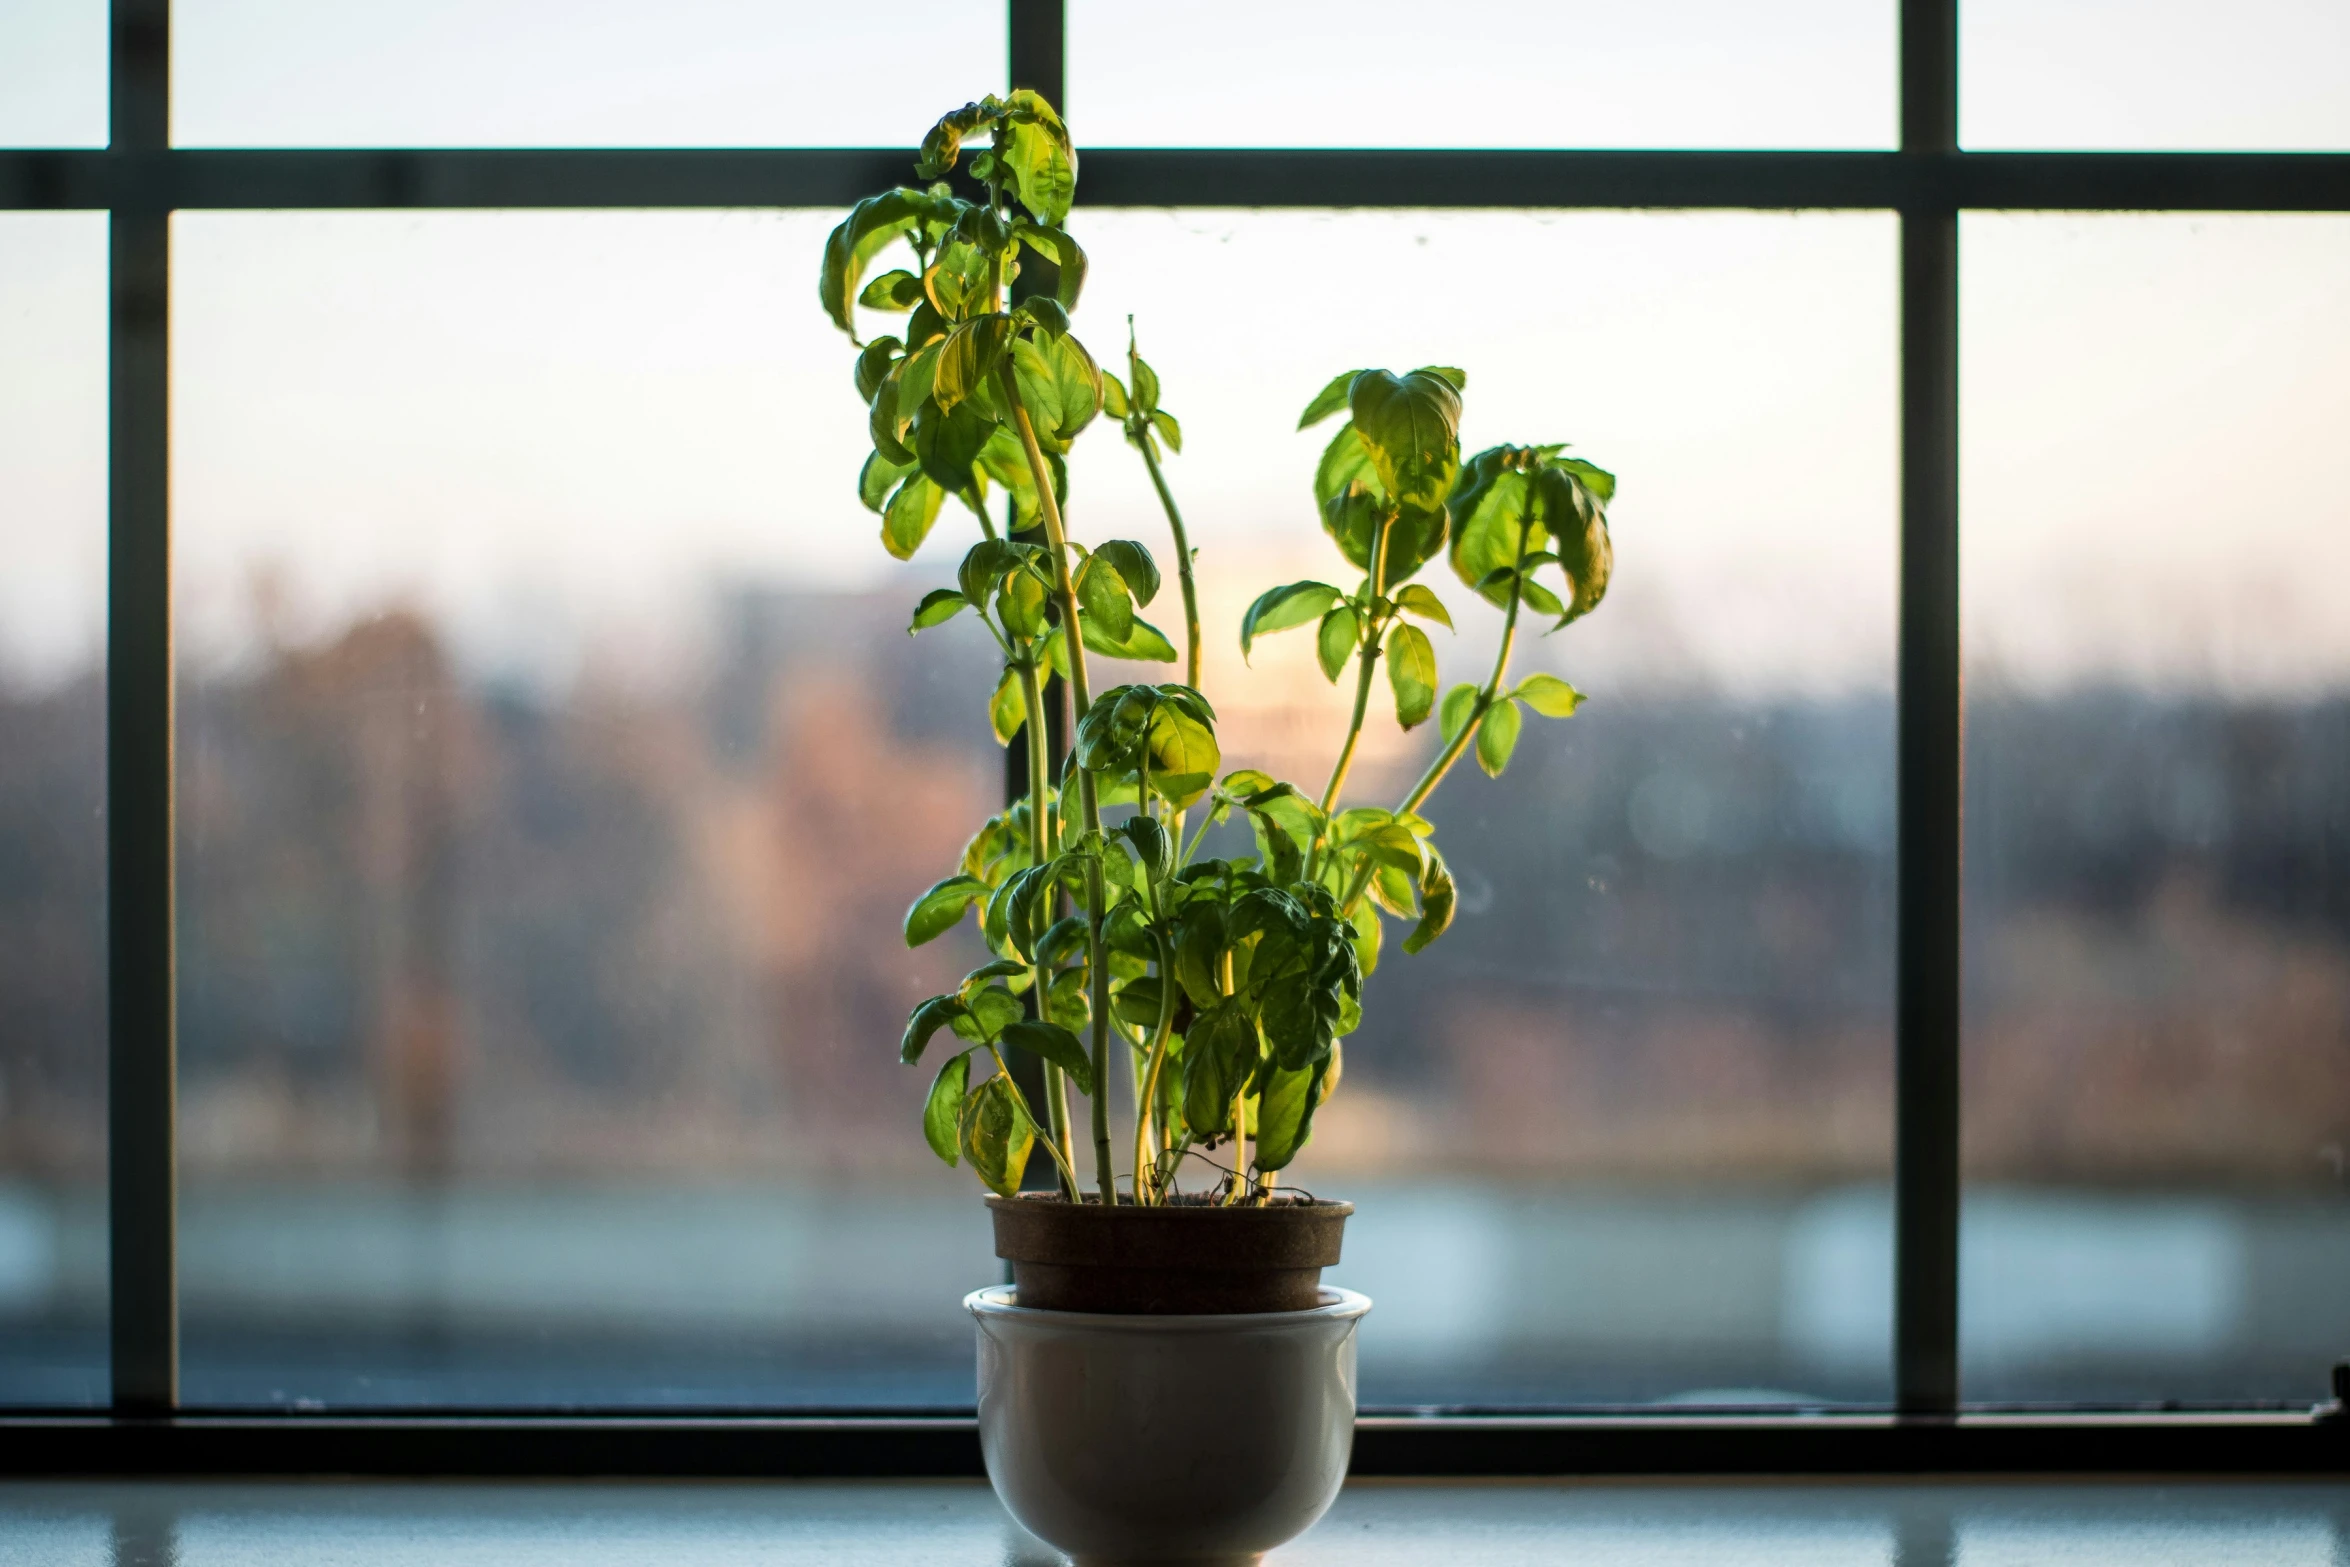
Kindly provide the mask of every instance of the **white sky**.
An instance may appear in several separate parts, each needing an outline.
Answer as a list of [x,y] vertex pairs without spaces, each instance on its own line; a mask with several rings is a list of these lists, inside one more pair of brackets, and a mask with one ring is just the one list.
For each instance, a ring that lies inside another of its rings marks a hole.
[[[714,582],[928,583],[969,531],[951,512],[924,562],[892,567],[850,489],[864,445],[843,342],[817,314],[808,280],[830,213],[187,214],[175,226],[175,496],[191,649],[232,652],[251,629],[255,578],[272,577],[297,634],[401,598],[434,608],[478,666],[560,678],[592,646],[665,666],[691,654]],[[1095,267],[1079,330],[1113,364],[1131,308],[1191,437],[1174,478],[1205,544],[1255,579],[1326,566],[1305,491],[1318,439],[1290,433],[1296,407],[1337,368],[1444,360],[1471,371],[1468,440],[1565,438],[1622,473],[1617,598],[1574,638],[1573,662],[1612,678],[1817,691],[1889,687],[1896,504],[1894,226],[1884,215],[1084,212],[1077,221]],[[2298,690],[2350,680],[2350,624],[2326,591],[2350,569],[2350,511],[2323,464],[2350,405],[2350,219],[1972,216],[1964,226],[1967,629],[1979,671],[2032,686],[2105,678]],[[1499,51],[1423,47],[1403,6],[1359,3],[1343,36],[1311,28],[1308,9],[1199,0],[1180,14],[1085,0],[1072,5],[1072,117],[1081,141],[1880,145],[1892,135],[1890,4],[1809,0],[1771,11],[1704,0],[1636,7],[1453,4],[1447,34],[1540,41]],[[238,143],[888,142],[1002,73],[1000,33],[987,6],[930,6],[961,43],[879,93],[866,8],[822,8],[824,48],[800,48],[811,12],[742,0],[680,0],[660,8],[522,0],[179,0],[176,123],[183,140]],[[1967,129],[1976,144],[2342,145],[2350,136],[2350,4],[1974,0],[1965,10]],[[0,214],[0,672],[53,678],[95,650],[103,589],[103,219],[77,214]],[[102,53],[97,0],[0,0],[0,141],[102,137]],[[1134,460],[1104,428],[1079,450],[1080,533],[1160,537]],[[1281,74],[1254,80],[1234,60],[1244,35]]]

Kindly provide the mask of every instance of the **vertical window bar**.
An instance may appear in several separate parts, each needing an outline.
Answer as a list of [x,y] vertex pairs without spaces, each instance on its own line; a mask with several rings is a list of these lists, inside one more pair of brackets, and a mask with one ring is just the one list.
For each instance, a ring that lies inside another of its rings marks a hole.
[[1958,237],[1954,190],[1948,176],[1957,148],[1957,0],[1903,0],[1901,15],[1901,152],[1919,164],[1902,216],[1902,522],[1898,667],[1898,839],[1895,1172],[1895,1391],[1900,1410],[1929,1415],[1955,1412],[1958,1396],[1959,1046],[1963,703],[1958,603]]
[[135,170],[160,162],[168,141],[169,0],[112,0],[110,155],[125,173],[110,220],[110,337],[107,796],[109,967],[109,1178],[112,1402],[117,1414],[169,1412],[178,1396],[175,1175],[174,744],[170,521],[168,505],[168,214]]
[[1008,0],[1009,26],[1008,53],[1011,84],[1014,88],[1030,88],[1042,94],[1066,116],[1066,33],[1064,0]]

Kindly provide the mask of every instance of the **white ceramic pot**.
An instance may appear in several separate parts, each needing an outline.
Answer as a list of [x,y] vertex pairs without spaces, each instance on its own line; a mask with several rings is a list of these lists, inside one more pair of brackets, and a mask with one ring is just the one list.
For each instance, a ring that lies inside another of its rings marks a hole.
[[998,1497],[1021,1526],[1090,1567],[1148,1563],[1247,1564],[1310,1527],[1330,1507],[1347,1472],[1355,1411],[1356,1327],[1372,1302],[1354,1292],[1325,1288],[1315,1309],[1259,1314],[1148,1316],[1053,1312],[1019,1307],[1009,1287],[975,1291],[964,1301],[978,1325],[978,1420],[987,1469]]

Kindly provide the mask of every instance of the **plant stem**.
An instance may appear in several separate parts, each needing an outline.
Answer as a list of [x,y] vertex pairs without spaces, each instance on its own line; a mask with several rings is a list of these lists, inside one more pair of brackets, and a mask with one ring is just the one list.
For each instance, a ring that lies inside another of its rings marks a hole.
[[1179,584],[1184,608],[1186,640],[1185,683],[1197,691],[1201,685],[1201,635],[1192,552],[1177,504],[1165,479],[1153,437],[1146,428],[1137,443],[1169,524],[1174,542]]
[[[1081,724],[1090,708],[1089,677],[1063,519],[1030,416],[1021,399],[1009,349],[997,365],[1000,382],[1035,485],[1051,551],[1075,716]],[[1108,1065],[1108,974],[1103,929],[1105,902],[1103,880],[1098,862],[1088,869],[1089,972],[1092,984],[1092,1060],[1095,1092],[1090,1097],[1097,1189],[1105,1208],[1117,1204],[1111,1157],[1107,1091]],[[1101,824],[1093,775],[1080,767],[1077,772],[1081,820],[1087,834],[1098,834]]]
[[[1026,713],[1026,737],[1031,811],[1030,838],[1031,864],[1044,864],[1050,855],[1047,813],[1047,750],[1043,692],[1032,656],[1017,663]],[[1072,1172],[1073,1154],[1065,1072],[1056,1063],[1044,1062],[1044,1077],[1049,1121],[1048,1134],[1062,1171],[1065,1194],[1071,1202],[1079,1201],[1079,1190]],[[1047,970],[1041,962],[1031,964],[1033,998],[1039,1018],[1045,1017],[1049,991]]]
[[[1245,1124],[1246,1080],[1245,1075],[1234,1091],[1231,1108],[1233,1182],[1223,1201],[1226,1206],[1237,1204],[1246,1185],[1246,1156],[1247,1141]],[[1219,955],[1217,971],[1218,990],[1222,996],[1229,997],[1233,994],[1233,973],[1232,952],[1228,949]]]
[[1398,814],[1415,811],[1433,791],[1476,735],[1484,717],[1497,702],[1512,650],[1522,599],[1522,584],[1514,585],[1505,620],[1504,630],[1492,675],[1478,695],[1471,714],[1461,730],[1437,757],[1396,809]]
[[[1354,704],[1348,732],[1320,805],[1326,817],[1334,808],[1348,774],[1367,715],[1367,706],[1375,674],[1382,622],[1367,614]],[[1393,515],[1383,518],[1376,539],[1369,577],[1369,595],[1374,602],[1383,595],[1384,567]]]
[[[1499,699],[1512,651],[1522,602],[1522,578],[1514,583],[1506,613],[1502,638],[1491,677],[1478,694],[1470,714],[1459,732],[1443,749],[1394,812],[1398,815],[1414,812],[1437,787],[1477,734],[1483,719]],[[1366,861],[1340,902],[1341,915],[1351,914],[1375,869]]]
[[[1160,1012],[1138,1096],[1135,1162],[1136,1199],[1138,1203],[1159,1201],[1156,1154],[1152,1150],[1153,1115],[1159,1081],[1172,1031],[1177,986],[1171,946],[1162,932],[1158,937],[1161,990]],[[1143,1172],[1147,1163],[1154,1175],[1146,1197]]]

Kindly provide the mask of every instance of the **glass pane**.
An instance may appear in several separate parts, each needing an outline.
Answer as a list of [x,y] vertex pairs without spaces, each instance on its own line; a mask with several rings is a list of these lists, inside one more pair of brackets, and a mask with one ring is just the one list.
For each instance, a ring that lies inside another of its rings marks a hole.
[[0,8],[0,147],[95,147],[108,142],[108,0],[11,0]]
[[1464,0],[1435,12],[1404,0],[1267,5],[1238,0],[1196,0],[1175,13],[1108,0],[1075,0],[1068,10],[1069,112],[1082,143],[1113,146],[1710,147],[1889,148],[1897,140],[1895,7],[1880,0],[1798,0],[1765,8],[1707,0],[1665,0],[1637,7],[1581,0]]
[[1001,7],[909,0],[886,7],[785,4],[748,0],[342,0],[330,6],[295,0],[175,0],[173,138],[184,146],[905,146],[943,110],[1000,87],[1006,78],[1004,14]]
[[1964,144],[1977,149],[2320,150],[2350,147],[2350,9],[2333,0],[1970,0],[1961,7],[1961,131]]
[[2337,217],[1974,216],[1965,221],[1965,578],[1968,648],[1966,1132],[1969,1177],[1961,1316],[1970,1399],[2318,1399],[2350,1333],[2350,787],[2350,627],[2335,587],[2350,570],[2350,519],[2330,457],[2350,406],[2350,221]]
[[[841,340],[808,305],[803,282],[834,214],[183,215],[177,231],[177,464],[186,653],[183,1070],[188,1393],[195,1400],[966,1403],[972,1354],[960,1293],[999,1275],[972,1182],[923,1149],[914,1122],[925,1084],[893,1059],[904,1009],[966,968],[975,950],[904,952],[896,925],[1002,785],[982,710],[994,659],[967,620],[908,641],[907,607],[948,574],[972,529],[951,517],[910,566],[888,564],[852,491],[866,442]],[[1089,218],[1093,285],[1079,322],[1107,355],[1131,307],[1189,430],[1172,479],[1198,524],[1227,748],[1301,774],[1327,765],[1335,698],[1292,638],[1241,671],[1229,644],[1249,590],[1323,564],[1305,492],[1319,443],[1293,433],[1297,409],[1334,367],[1443,357],[1471,370],[1471,439],[1568,434],[1624,472],[1616,595],[1598,618],[1535,653],[1594,694],[1584,716],[1531,734],[1504,785],[1464,776],[1438,797],[1469,890],[1460,931],[1379,976],[1380,1007],[1299,1178],[1362,1204],[1343,1276],[1382,1300],[1363,1363],[1370,1400],[1884,1396],[1886,1351],[1893,430],[1893,223],[1883,216],[1127,213]],[[1078,448],[1072,516],[1081,536],[1163,537],[1144,476],[1105,428]],[[1293,325],[1261,279],[1329,251],[1351,259]],[[1365,799],[1390,791],[1426,745],[1382,727],[1357,772]],[[1481,621],[1441,651],[1448,678],[1492,649]],[[1465,280],[1539,270],[1552,283],[1529,301]]]
[[[1117,212],[1085,217],[1092,262],[1081,328],[1114,357],[1128,310],[1185,432],[1170,474],[1202,550],[1209,684],[1228,754],[1317,788],[1328,773],[1349,698],[1324,680],[1302,635],[1266,639],[1243,668],[1235,628],[1249,598],[1271,584],[1344,570],[1316,526],[1309,482],[1329,430],[1295,434],[1298,410],[1337,369],[1452,363],[1467,369],[1465,446],[1564,438],[1620,475],[1614,587],[1597,615],[1523,653],[1592,696],[1572,722],[1532,721],[1503,780],[1456,772],[1429,807],[1464,894],[1454,931],[1416,958],[1389,947],[1296,1183],[1357,1202],[1337,1279],[1379,1302],[1362,1338],[1363,1397],[1373,1404],[1884,1398],[1888,1391],[1890,1300],[1891,706],[1895,526],[1895,224],[1883,215]],[[1079,532],[1159,540],[1166,531],[1133,453],[1097,440],[1072,459]],[[1383,716],[1368,730],[1346,799],[1394,804],[1438,743]],[[1440,565],[1427,574],[1463,628],[1435,639],[1444,682],[1480,678],[1494,653],[1494,618]],[[1316,281],[1303,297],[1265,282],[1306,270]]]
[[108,1398],[105,1177],[106,956],[104,798],[107,383],[107,224],[103,214],[0,214],[0,1405],[100,1404]]

